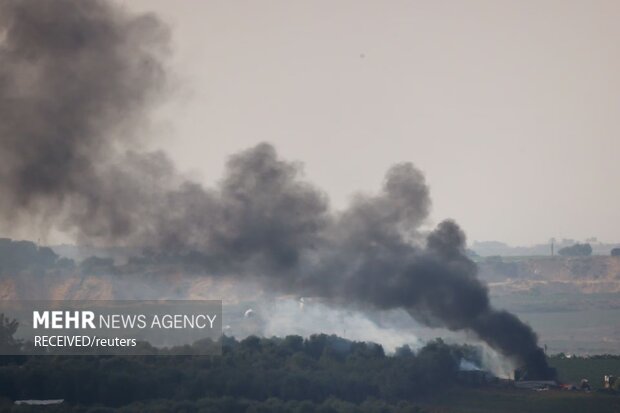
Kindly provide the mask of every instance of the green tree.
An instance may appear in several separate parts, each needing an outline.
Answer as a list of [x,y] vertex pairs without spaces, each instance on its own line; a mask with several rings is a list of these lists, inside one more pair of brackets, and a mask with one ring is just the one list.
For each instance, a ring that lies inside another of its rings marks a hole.
[[2,313],[0,313],[0,353],[5,354],[13,354],[19,351],[21,347],[21,341],[14,338],[14,336],[18,329],[19,325],[16,319],[11,320]]
[[590,256],[592,253],[592,246],[588,243],[583,244],[578,243],[574,244],[574,245],[562,248],[557,253],[562,256]]

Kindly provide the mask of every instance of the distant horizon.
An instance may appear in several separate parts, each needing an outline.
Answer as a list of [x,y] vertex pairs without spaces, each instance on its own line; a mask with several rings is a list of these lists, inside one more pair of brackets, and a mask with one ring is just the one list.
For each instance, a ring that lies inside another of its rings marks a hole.
[[[10,239],[14,241],[29,241],[41,246],[53,248],[54,247],[61,247],[65,246],[69,247],[102,249],[115,248],[143,248],[140,246],[109,245],[101,246],[85,243],[65,242],[45,242],[40,240],[29,238],[16,238],[6,235],[0,235],[0,238]],[[514,249],[525,248],[532,248],[552,245],[550,241],[544,242],[540,242],[529,244],[513,244],[499,240],[468,240],[467,244],[467,248],[486,247],[490,247],[493,245],[482,245],[485,244],[499,244],[496,246]],[[556,246],[562,246],[578,244],[590,244],[596,246],[620,246],[620,241],[616,242],[596,239],[596,240],[589,239],[581,240],[565,238],[563,239],[556,239],[554,245]]]

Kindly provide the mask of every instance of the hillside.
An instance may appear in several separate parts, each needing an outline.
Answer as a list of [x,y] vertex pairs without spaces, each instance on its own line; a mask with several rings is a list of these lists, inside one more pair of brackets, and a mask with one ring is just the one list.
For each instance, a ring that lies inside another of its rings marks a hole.
[[558,257],[488,258],[478,263],[480,270],[480,277],[488,283],[493,293],[500,294],[533,290],[555,292],[610,293],[620,292],[620,257],[602,256],[592,256],[590,257]]

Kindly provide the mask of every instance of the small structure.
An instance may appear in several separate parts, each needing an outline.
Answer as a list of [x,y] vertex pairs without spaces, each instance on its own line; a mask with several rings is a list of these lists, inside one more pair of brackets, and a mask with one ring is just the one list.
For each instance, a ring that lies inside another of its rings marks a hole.
[[51,399],[47,400],[17,400],[13,403],[16,405],[55,405],[60,404],[64,402],[64,399]]
[[615,376],[611,375],[605,375],[604,378],[603,382],[605,390],[606,389],[613,389],[617,379]]
[[536,390],[546,390],[552,388],[558,388],[559,386],[557,380],[532,380],[528,378],[528,372],[522,369],[514,369],[514,386],[518,388]]
[[457,377],[458,381],[466,385],[480,385],[485,384],[492,381],[490,374],[484,371],[480,370],[460,370]]
[[520,381],[515,381],[513,385],[517,388],[535,390],[545,390],[550,388],[554,388],[558,387],[558,383],[553,380],[522,380]]
[[457,374],[457,380],[463,384],[476,386],[495,382],[497,381],[497,377],[491,373],[482,369],[475,364],[465,359],[461,359],[459,366],[459,370]]

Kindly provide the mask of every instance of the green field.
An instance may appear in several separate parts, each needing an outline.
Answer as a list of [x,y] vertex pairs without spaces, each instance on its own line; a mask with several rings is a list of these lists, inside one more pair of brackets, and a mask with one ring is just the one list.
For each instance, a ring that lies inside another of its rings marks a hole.
[[450,390],[449,392],[441,397],[420,405],[424,410],[430,413],[541,413],[620,413],[620,397],[596,392],[588,393],[556,390],[536,392],[537,391],[505,388],[499,389],[488,388],[472,389],[461,389]]
[[606,394],[595,390],[603,387],[603,375],[608,374],[620,376],[620,357],[594,358],[565,358],[556,356],[550,359],[550,364],[558,370],[559,379],[563,383],[570,383],[579,384],[582,378],[588,379],[594,391],[590,392],[559,390],[538,391],[508,388],[456,388],[451,390],[439,397],[430,400],[421,405],[425,411],[436,413],[490,413],[494,412],[517,413],[533,412],[538,413],[573,413],[590,412],[603,413],[620,412],[620,396]]
[[617,325],[620,318],[620,293],[607,293],[585,294],[573,292],[555,293],[530,291],[526,292],[494,296],[492,300],[495,306],[515,313],[538,333],[541,345],[547,345],[549,354],[563,353],[580,355],[611,354],[620,354],[620,330]]
[[563,382],[578,384],[583,378],[588,379],[593,389],[602,388],[603,384],[603,376],[611,374],[617,377],[620,376],[620,357],[598,358],[567,358],[551,357],[550,364],[558,370],[559,379]]

